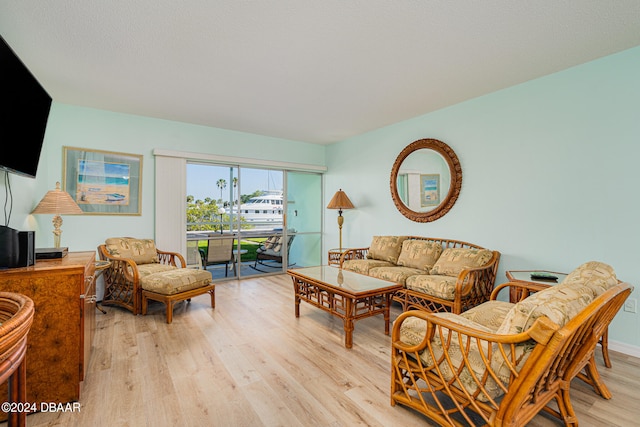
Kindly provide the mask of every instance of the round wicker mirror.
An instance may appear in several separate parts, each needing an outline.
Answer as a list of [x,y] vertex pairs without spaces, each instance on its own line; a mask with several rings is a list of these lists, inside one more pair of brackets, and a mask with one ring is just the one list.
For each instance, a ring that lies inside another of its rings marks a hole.
[[399,211],[410,220],[418,222],[429,222],[434,221],[445,215],[455,203],[460,193],[462,182],[462,169],[458,158],[454,151],[444,142],[434,139],[422,139],[413,142],[403,149],[396,159],[393,165],[390,178],[390,188],[393,201]]

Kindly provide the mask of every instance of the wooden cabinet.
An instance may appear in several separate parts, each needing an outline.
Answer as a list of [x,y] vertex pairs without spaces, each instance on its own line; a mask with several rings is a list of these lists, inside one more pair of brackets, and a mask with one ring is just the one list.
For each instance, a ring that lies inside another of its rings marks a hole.
[[[31,298],[35,305],[34,321],[27,339],[26,368],[27,402],[38,405],[51,402],[64,403],[78,400],[80,396],[80,388],[88,366],[95,323],[95,252],[71,252],[63,258],[54,260],[37,260],[36,264],[29,267],[0,270],[0,290],[21,293]],[[6,401],[6,388],[2,387],[0,394],[0,402]],[[0,419],[6,419],[6,413],[0,413]]]

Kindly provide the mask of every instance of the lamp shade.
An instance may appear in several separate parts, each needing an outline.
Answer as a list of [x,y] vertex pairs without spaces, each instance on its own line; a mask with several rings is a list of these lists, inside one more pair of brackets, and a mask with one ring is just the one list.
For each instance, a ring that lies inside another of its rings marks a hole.
[[351,209],[355,208],[354,206],[348,197],[345,192],[339,189],[332,198],[327,206],[328,209],[337,209],[341,210],[346,209]]
[[36,214],[83,214],[82,210],[68,193],[60,189],[60,182],[56,182],[56,189],[48,191],[39,203],[31,213]]

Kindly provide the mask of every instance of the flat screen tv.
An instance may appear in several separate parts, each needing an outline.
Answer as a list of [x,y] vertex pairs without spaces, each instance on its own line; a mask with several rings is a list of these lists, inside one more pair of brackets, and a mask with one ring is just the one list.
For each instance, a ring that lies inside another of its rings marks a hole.
[[49,95],[0,35],[0,103],[2,107],[0,118],[0,135],[2,135],[3,148],[13,147],[13,150],[3,149],[0,155],[0,169],[35,179],[52,99]]

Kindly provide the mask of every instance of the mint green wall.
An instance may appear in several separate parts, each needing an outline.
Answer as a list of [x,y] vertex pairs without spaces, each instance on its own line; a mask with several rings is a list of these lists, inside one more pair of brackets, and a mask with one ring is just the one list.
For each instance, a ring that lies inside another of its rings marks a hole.
[[[36,180],[10,174],[14,204],[10,227],[22,230],[36,230],[36,247],[53,247],[51,215],[32,216],[28,214],[48,190],[53,189],[56,181],[62,180],[62,147],[67,146],[139,154],[143,154],[142,216],[107,216],[101,215],[63,216],[62,246],[67,246],[72,250],[93,250],[108,237],[116,235],[154,236],[155,174],[153,150],[158,149],[201,153],[316,165],[324,165],[326,147],[317,145],[207,127],[67,105],[53,102]],[[4,193],[4,183],[0,183],[0,192]]]
[[[586,261],[597,260],[612,264],[620,279],[640,287],[640,191],[640,51],[639,47],[413,119],[392,125],[330,146],[327,152],[326,197],[342,187],[357,208],[344,213],[343,245],[352,247],[368,246],[373,234],[409,234],[452,238],[479,244],[502,252],[498,282],[505,281],[504,271],[508,269],[547,269],[560,272],[569,271]],[[462,164],[463,182],[460,197],[450,213],[435,222],[422,224],[409,221],[396,210],[389,193],[389,174],[394,160],[404,146],[420,138],[435,138],[444,141],[455,150]],[[640,356],[640,315],[620,311],[611,329],[610,340],[629,345]],[[335,214],[329,211],[325,217],[326,245],[335,246],[339,240]],[[640,298],[637,289],[631,297]]]

